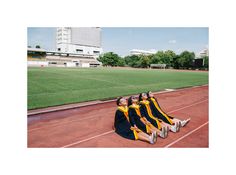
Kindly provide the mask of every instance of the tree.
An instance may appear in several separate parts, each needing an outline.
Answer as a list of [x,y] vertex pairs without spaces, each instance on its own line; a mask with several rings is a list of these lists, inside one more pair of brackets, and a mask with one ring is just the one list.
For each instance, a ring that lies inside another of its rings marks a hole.
[[[103,66],[113,66],[111,67],[116,66],[118,66],[119,61],[121,58],[116,54],[112,52],[106,52],[108,53],[104,53],[104,54],[99,56],[98,61],[102,62],[103,64]],[[122,61],[120,61],[120,64],[122,64]]]
[[122,58],[120,57],[117,63],[117,66],[124,67],[125,66],[125,62],[124,58]]
[[179,59],[180,59],[179,55],[177,55],[173,58],[173,62],[172,65],[174,69],[179,69],[180,67]]
[[155,54],[152,57],[150,63],[153,64],[166,64],[167,66],[168,67],[173,66],[173,62],[175,57],[176,57],[176,53],[175,55],[174,51],[168,50],[167,51],[163,52],[165,51],[159,51]]
[[137,55],[130,55],[132,56],[127,56],[123,59],[125,59],[125,62],[128,66],[133,67],[139,67],[140,66],[139,63],[140,57]]
[[148,56],[144,55],[140,55],[140,60],[138,62],[138,67],[146,68],[150,66],[150,61]]
[[203,64],[204,62],[203,67],[209,69],[209,56],[204,56],[203,59]]
[[185,68],[192,68],[193,66],[193,61],[195,57],[195,53],[193,52],[185,51],[183,52],[179,55],[179,56],[178,60],[177,60],[180,67]]
[[166,67],[174,66],[173,63],[175,56],[176,58],[176,53],[175,55],[174,51],[170,50],[168,50],[164,52],[165,58],[164,56],[163,62],[168,66]]
[[155,54],[151,57],[150,63],[153,64],[158,64],[162,61],[161,60],[160,54],[157,53]]
[[39,49],[41,48],[40,45],[36,45],[35,49],[36,48],[40,48]]

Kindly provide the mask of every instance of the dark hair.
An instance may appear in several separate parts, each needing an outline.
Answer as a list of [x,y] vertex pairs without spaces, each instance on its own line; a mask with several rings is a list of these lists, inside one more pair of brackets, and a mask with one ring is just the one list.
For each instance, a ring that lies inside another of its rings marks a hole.
[[120,102],[120,100],[124,97],[119,97],[116,101],[117,106],[119,106]]
[[142,101],[142,96],[144,95],[141,95],[146,93],[140,93],[139,96],[139,101]]
[[133,96],[130,96],[128,99],[128,106],[132,105],[132,102]]
[[147,93],[147,97],[150,98],[149,93],[152,91],[148,91]]

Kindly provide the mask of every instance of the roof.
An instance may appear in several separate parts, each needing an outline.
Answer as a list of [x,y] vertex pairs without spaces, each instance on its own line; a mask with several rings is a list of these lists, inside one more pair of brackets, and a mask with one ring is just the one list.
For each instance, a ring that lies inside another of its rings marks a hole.
[[37,48],[27,48],[27,51],[40,52],[46,52],[46,50],[45,49]]

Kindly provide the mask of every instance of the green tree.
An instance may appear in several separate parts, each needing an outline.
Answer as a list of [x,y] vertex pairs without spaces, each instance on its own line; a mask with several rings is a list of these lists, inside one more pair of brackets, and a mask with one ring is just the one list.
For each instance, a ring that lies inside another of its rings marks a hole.
[[153,64],[166,64],[167,66],[168,67],[173,66],[174,58],[176,57],[176,53],[175,55],[174,51],[168,50],[167,51],[163,52],[165,51],[159,51],[151,57],[151,59],[150,63]]
[[40,48],[39,49],[41,48],[40,45],[36,45],[35,49],[36,48]]
[[174,69],[179,69],[180,67],[179,59],[180,59],[179,55],[177,55],[173,58],[173,62],[172,65]]
[[124,58],[122,58],[120,57],[118,61],[117,66],[124,67],[126,65],[125,62]]
[[140,57],[136,55],[130,55],[132,56],[127,56],[123,59],[125,59],[126,66],[127,65],[131,67],[139,67],[140,66],[139,63]]
[[164,57],[163,62],[168,66],[166,67],[174,66],[173,63],[174,59],[176,56],[175,52],[171,50],[168,50],[164,52]]
[[179,65],[181,66],[179,67],[186,68],[192,68],[193,66],[193,61],[195,57],[195,53],[193,52],[186,51],[182,52],[179,56],[178,60],[177,60]]
[[148,56],[144,55],[140,55],[140,60],[138,62],[138,67],[146,68],[150,66],[150,60]]
[[203,59],[203,64],[204,62],[203,67],[209,69],[209,56],[204,56]]
[[160,56],[156,53],[157,54],[154,54],[151,58],[150,63],[153,64],[159,64],[161,60]]
[[105,53],[99,56],[98,61],[102,62],[103,64],[103,66],[113,66],[111,67],[115,66],[119,66],[118,65],[120,58],[118,55],[112,52],[108,52],[106,53]]

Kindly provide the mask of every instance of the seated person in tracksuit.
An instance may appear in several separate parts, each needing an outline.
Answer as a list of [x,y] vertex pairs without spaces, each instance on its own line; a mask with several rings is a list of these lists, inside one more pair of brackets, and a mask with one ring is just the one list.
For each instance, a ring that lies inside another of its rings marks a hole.
[[118,107],[115,114],[114,128],[116,133],[125,138],[133,140],[142,140],[150,143],[153,144],[155,143],[156,139],[153,133],[151,136],[143,132],[139,129],[136,127],[134,127],[130,124],[128,115],[128,111],[127,102],[125,98],[121,97],[117,99],[117,103],[116,101]]
[[164,137],[162,138],[166,138],[168,134],[168,128],[164,123],[160,121],[155,117],[154,117],[152,113],[149,105],[149,101],[147,99],[146,93],[142,93],[139,95],[139,99],[140,111],[141,115],[147,123],[150,123],[160,131],[161,131],[165,134],[161,135]]
[[155,127],[149,122],[146,121],[141,115],[140,110],[140,106],[136,103],[138,103],[138,98],[134,96],[130,96],[128,100],[128,105],[129,109],[128,111],[130,124],[134,127],[136,127],[138,128],[144,132],[148,134],[154,133],[154,135],[157,139],[158,134],[161,137],[167,137],[163,134],[166,134],[166,131],[164,129],[161,131],[159,130]]
[[167,124],[168,125],[170,130],[174,132],[175,132],[179,131],[180,127],[184,127],[190,120],[190,118],[186,120],[182,120],[182,121],[176,118],[170,116],[163,111],[160,106],[157,100],[154,96],[152,92],[150,90],[147,94],[148,100],[150,103],[151,110],[155,117],[156,117]]

